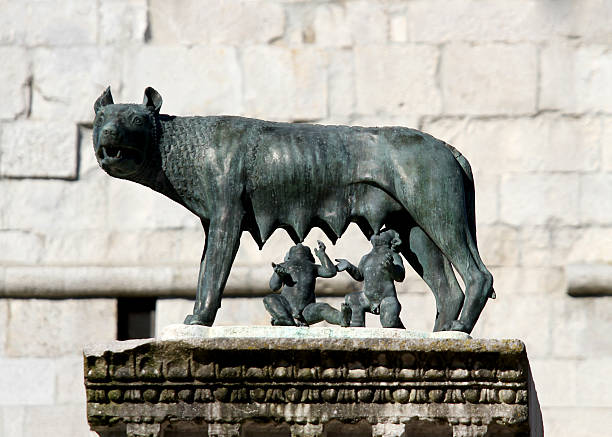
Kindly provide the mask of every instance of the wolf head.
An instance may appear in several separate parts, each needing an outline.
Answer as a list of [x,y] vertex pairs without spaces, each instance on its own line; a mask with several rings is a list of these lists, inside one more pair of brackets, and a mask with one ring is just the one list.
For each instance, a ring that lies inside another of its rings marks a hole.
[[94,105],[95,116],[93,130],[93,141],[96,158],[99,164],[109,175],[120,178],[127,178],[140,172],[146,164],[152,147],[156,146],[157,132],[157,123],[156,119],[162,104],[162,99],[158,92],[149,86],[145,91],[143,104],[114,104],[109,86],[96,101]]

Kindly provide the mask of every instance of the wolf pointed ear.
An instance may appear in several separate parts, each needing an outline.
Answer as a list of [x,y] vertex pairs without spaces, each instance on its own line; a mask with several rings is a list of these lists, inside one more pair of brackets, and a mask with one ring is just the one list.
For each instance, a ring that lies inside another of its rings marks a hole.
[[95,102],[94,105],[94,110],[96,114],[102,106],[104,106],[109,105],[114,103],[113,100],[110,89],[110,85],[106,89]]
[[151,87],[146,87],[144,94],[143,104],[152,110],[156,113],[159,113],[161,107],[163,102],[163,100],[161,96],[156,90]]

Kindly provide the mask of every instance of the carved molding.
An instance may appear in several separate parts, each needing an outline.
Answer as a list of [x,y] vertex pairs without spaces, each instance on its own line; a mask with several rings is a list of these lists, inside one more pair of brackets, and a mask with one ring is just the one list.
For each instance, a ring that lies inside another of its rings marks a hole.
[[524,347],[521,342],[470,340],[419,340],[384,343],[373,339],[330,341],[327,348],[324,340],[276,339],[258,343],[256,339],[208,339],[200,342],[156,341],[135,342],[133,348],[119,342],[113,349],[85,352],[85,375],[89,422],[95,430],[114,426],[119,422],[161,423],[179,420],[200,420],[209,423],[240,423],[251,418],[263,418],[293,424],[306,422],[316,424],[334,419],[352,421],[365,420],[372,424],[397,423],[416,417],[448,421],[449,425],[485,426],[492,422],[518,427],[528,426],[528,364]]

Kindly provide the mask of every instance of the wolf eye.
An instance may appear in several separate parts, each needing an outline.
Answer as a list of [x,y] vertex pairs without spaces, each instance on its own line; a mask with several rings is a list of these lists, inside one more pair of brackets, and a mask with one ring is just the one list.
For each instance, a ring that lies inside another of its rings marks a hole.
[[139,126],[143,124],[143,119],[141,117],[137,116],[133,116],[131,121],[132,121],[133,124]]
[[96,117],[95,121],[95,125],[97,126],[101,126],[104,120],[104,118],[103,114],[100,114]]

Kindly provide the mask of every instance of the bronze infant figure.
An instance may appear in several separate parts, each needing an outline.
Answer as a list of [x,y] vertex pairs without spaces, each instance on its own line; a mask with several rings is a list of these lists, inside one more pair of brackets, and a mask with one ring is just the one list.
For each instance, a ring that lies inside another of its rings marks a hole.
[[274,272],[270,280],[270,288],[275,291],[282,289],[281,294],[270,294],[263,298],[265,309],[272,315],[272,325],[281,326],[309,326],[324,320],[332,324],[344,326],[349,325],[351,315],[349,306],[343,303],[341,311],[335,309],[326,303],[316,302],[315,285],[317,277],[330,278],[336,275],[336,268],[325,252],[325,245],[318,240],[318,246],[314,251],[322,265],[317,265],[308,247],[300,243],[290,248],[282,264],[272,264]]

